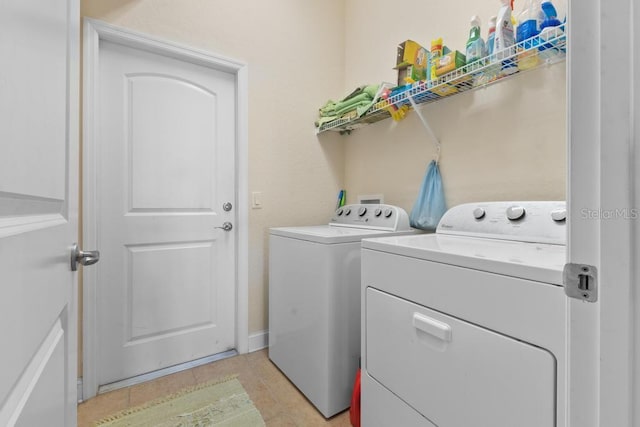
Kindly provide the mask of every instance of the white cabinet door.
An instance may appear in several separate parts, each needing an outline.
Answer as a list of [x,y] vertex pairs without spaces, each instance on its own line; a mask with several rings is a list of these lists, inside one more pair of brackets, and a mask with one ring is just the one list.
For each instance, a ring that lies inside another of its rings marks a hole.
[[[102,40],[99,46],[96,143],[95,149],[95,217],[86,219],[95,230],[102,259],[96,274],[97,358],[98,383],[103,385],[235,348],[235,247],[236,231],[219,229],[226,221],[235,225],[235,75],[161,54]],[[227,201],[231,208],[222,209]]]
[[0,3],[0,335],[3,341],[0,357],[0,426],[53,426],[66,427],[76,425],[76,386],[77,366],[76,343],[77,301],[75,275],[70,268],[70,248],[77,239],[78,190],[79,3],[74,0],[5,0]]

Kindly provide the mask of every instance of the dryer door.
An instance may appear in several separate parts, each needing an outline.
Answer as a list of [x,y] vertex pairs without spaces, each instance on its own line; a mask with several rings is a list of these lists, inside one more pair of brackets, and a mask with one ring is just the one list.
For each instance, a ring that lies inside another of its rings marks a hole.
[[510,427],[553,427],[555,423],[555,404],[556,364],[554,356],[545,350],[499,334],[369,287],[366,291],[366,358],[363,362],[369,375],[403,400],[433,423],[440,426]]

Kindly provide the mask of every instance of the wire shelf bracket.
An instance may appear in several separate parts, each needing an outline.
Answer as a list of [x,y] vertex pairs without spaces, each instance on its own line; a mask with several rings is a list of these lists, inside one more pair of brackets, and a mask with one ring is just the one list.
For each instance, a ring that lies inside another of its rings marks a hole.
[[420,120],[427,132],[431,137],[431,138],[436,150],[436,155],[435,159],[436,165],[439,164],[440,155],[441,151],[441,144],[439,139],[429,124],[429,123],[422,113],[421,109],[419,109],[414,99],[412,94],[407,92],[407,97],[413,109],[418,116]]

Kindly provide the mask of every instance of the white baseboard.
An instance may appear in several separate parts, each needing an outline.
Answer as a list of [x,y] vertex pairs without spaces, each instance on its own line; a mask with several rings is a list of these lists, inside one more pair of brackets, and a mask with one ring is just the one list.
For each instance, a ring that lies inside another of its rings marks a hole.
[[268,347],[268,329],[263,331],[257,332],[249,335],[248,344],[248,352],[252,352],[260,350]]

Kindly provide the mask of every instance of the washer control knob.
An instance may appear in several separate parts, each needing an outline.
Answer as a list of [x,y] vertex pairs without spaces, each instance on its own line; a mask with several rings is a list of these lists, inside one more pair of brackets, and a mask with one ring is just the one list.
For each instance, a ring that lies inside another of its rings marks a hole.
[[343,214],[344,210],[341,208],[340,207],[337,211],[337,215],[340,216]]
[[380,208],[376,208],[374,211],[374,215],[377,217],[378,217],[382,214],[382,210]]
[[566,220],[566,209],[562,208],[563,209],[557,209],[552,211],[551,214],[552,219],[557,222],[561,222]]
[[367,208],[365,207],[360,207],[358,210],[358,214],[360,217],[364,216],[367,212]]
[[344,211],[345,216],[346,216],[350,215],[351,211],[351,209],[350,208],[346,208]]
[[510,206],[506,211],[507,218],[512,221],[515,221],[521,219],[525,216],[525,211],[524,207],[515,205],[516,206]]
[[475,209],[474,208],[473,214],[474,218],[478,220],[483,218],[484,217],[486,213],[484,209],[479,207]]
[[394,211],[390,208],[386,208],[384,211],[384,215],[386,219],[387,218],[391,217],[391,216],[393,212]]

